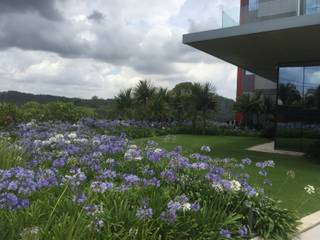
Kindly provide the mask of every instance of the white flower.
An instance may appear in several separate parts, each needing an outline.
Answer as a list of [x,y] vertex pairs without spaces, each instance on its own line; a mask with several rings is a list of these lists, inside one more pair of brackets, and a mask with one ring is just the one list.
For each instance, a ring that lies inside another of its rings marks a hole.
[[182,206],[183,211],[186,211],[191,209],[191,204],[189,203],[184,203]]
[[39,145],[41,142],[41,140],[34,140],[34,144],[37,145]]
[[92,145],[100,145],[101,143],[101,141],[96,139],[94,139],[92,143],[94,144]]
[[241,187],[241,185],[238,181],[234,180],[233,180],[229,183],[231,183],[231,187],[232,191],[236,191],[234,192],[240,191]]
[[61,134],[56,134],[55,137],[58,141],[59,140],[64,139],[64,136]]
[[73,132],[69,134],[68,137],[68,138],[73,139],[75,139],[77,136],[76,132]]
[[215,190],[219,192],[223,192],[223,186],[220,184],[212,184],[212,186]]
[[310,195],[315,193],[315,189],[314,186],[310,185],[308,185],[304,187],[304,190],[308,193],[306,194],[310,194]]
[[202,146],[201,149],[201,151],[207,152],[211,152],[211,148],[208,146]]
[[161,150],[163,149],[157,148],[154,150],[155,153],[159,153],[163,151]]
[[131,149],[137,149],[138,148],[137,145],[129,145],[128,148]]
[[50,141],[44,140],[46,141],[42,141],[42,145],[45,146],[50,145],[52,143]]

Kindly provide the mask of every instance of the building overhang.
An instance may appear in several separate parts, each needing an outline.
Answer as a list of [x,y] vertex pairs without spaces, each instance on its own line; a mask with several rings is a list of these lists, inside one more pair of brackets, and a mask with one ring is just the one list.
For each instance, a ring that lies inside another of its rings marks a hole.
[[291,64],[302,62],[320,62],[320,14],[314,15],[283,18],[245,24],[239,26],[215,30],[186,34],[183,37],[183,43],[205,52],[216,57],[266,78],[271,80],[276,81],[277,77],[277,66],[281,64]]

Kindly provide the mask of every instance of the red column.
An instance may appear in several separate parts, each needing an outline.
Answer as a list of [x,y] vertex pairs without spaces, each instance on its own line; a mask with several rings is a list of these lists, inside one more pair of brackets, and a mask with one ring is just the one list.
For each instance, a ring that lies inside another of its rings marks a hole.
[[[237,76],[237,82],[236,97],[238,97],[242,95],[243,91],[243,86],[244,70],[238,67]],[[245,6],[249,5],[248,4],[248,0],[240,0],[240,24],[243,24],[244,20],[244,12]],[[235,120],[237,124],[240,124],[243,118],[243,114],[241,112],[237,112],[235,115]]]
[[[244,70],[240,68],[238,68],[237,75],[237,83],[236,96],[237,98],[242,95],[243,91],[243,82],[244,74]],[[240,124],[242,120],[243,116],[244,115],[240,112],[237,112],[235,115],[235,120],[237,124]]]

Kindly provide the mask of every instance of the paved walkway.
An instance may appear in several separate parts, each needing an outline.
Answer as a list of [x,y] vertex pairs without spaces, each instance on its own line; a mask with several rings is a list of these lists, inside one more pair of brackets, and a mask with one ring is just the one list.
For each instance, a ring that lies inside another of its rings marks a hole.
[[301,236],[297,239],[302,240],[319,240],[320,238],[320,225],[315,226],[317,227],[312,228],[309,230],[301,234]]
[[[247,150],[260,152],[271,153],[286,155],[293,156],[302,156],[305,154],[301,152],[290,151],[278,150],[274,149],[274,142],[270,142],[268,143],[259,145],[248,148]],[[318,239],[320,240],[320,238]]]

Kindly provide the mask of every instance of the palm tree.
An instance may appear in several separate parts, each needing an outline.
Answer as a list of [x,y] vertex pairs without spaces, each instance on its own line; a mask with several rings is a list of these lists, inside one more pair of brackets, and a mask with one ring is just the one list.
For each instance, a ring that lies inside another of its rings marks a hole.
[[151,113],[151,118],[155,120],[162,121],[167,120],[169,117],[169,103],[168,105],[169,99],[168,90],[165,88],[158,88],[151,98],[148,105],[149,109]]
[[132,116],[132,110],[131,110],[133,105],[132,90],[130,87],[129,89],[123,90],[115,97],[115,100],[116,110],[119,115],[125,118],[131,118]]
[[151,81],[144,80],[140,80],[136,87],[134,88],[134,92],[133,92],[135,104],[135,113],[137,118],[142,119],[149,119],[151,114],[150,114],[148,106],[149,102],[152,98],[155,93],[156,89],[150,82]]
[[283,105],[299,105],[301,101],[301,94],[294,84],[290,83],[286,83],[288,84],[280,84],[278,92],[279,96],[279,98],[282,102]]
[[215,111],[217,108],[217,98],[214,87],[209,83],[199,84],[201,83],[194,83],[192,89],[192,97],[194,102],[194,106],[197,112],[199,113],[202,120],[202,130],[204,135],[205,133],[206,125],[209,111]]
[[261,92],[256,92],[253,94],[243,94],[242,96],[238,97],[236,102],[235,104],[235,108],[238,112],[242,112],[244,117],[244,124],[245,126],[249,126],[253,125],[253,117],[256,116],[257,120],[257,124],[259,124],[259,115],[263,110],[263,96]]
[[194,111],[192,95],[192,83],[188,82],[184,82],[176,85],[169,93],[169,103],[173,118],[179,122],[182,120],[186,120],[191,119],[193,123],[193,127],[195,130],[195,123],[194,119],[198,118],[197,117],[197,113],[195,112]]
[[150,82],[151,81],[144,80],[140,80],[134,90],[134,95],[135,101],[139,104],[147,105],[148,101],[150,100],[154,93],[155,93],[156,89]]

